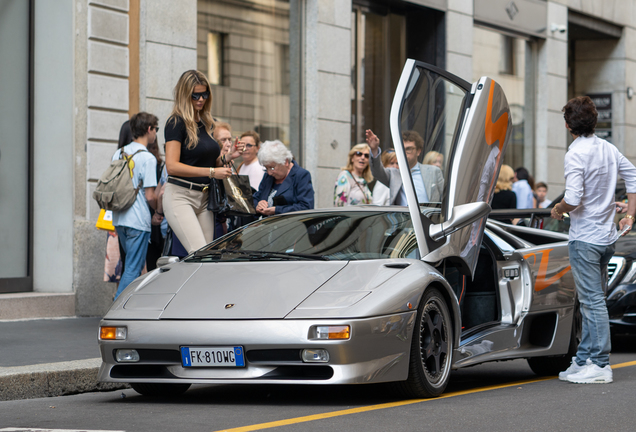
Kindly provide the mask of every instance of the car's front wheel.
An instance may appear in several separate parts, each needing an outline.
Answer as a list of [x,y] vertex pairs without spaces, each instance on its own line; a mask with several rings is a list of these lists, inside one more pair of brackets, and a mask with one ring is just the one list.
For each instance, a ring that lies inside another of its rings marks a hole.
[[448,383],[450,374],[453,348],[453,336],[451,316],[443,296],[437,289],[430,288],[425,293],[420,303],[412,339],[408,379],[398,384],[400,389],[406,396],[426,398],[439,396],[445,389]]
[[169,397],[178,396],[186,392],[192,384],[153,383],[131,383],[131,386],[134,390],[142,395],[152,397]]

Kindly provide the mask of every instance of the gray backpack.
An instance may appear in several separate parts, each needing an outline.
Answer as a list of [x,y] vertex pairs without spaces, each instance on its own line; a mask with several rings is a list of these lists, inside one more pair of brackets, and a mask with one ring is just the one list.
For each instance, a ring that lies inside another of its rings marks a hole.
[[134,155],[147,150],[139,150],[131,155],[127,155],[122,149],[119,159],[112,161],[108,169],[102,175],[92,196],[97,202],[101,209],[116,211],[122,211],[131,207],[135,201],[139,190],[142,186],[142,181],[136,189],[131,180],[133,176],[134,161],[132,159]]

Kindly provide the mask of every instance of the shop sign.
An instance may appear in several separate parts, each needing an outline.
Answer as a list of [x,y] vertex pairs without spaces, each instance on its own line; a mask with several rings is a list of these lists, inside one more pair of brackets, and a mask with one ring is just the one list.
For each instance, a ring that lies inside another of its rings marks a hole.
[[505,30],[511,31],[517,34],[528,36],[546,38],[547,2],[539,0],[474,0],[474,17],[475,23]]
[[611,93],[588,94],[596,106],[598,114],[597,127],[596,125],[595,133],[598,137],[606,140],[611,141],[612,135],[612,97]]

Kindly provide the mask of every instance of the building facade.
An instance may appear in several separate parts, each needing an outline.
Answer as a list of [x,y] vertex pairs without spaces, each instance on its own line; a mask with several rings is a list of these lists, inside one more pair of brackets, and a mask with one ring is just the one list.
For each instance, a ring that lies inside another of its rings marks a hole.
[[412,58],[434,64],[472,82],[487,74],[502,85],[510,101],[514,131],[505,163],[528,168],[536,180],[548,183],[550,199],[564,189],[563,160],[569,140],[560,109],[573,95],[591,95],[599,108],[598,134],[615,144],[630,159],[636,162],[636,103],[633,99],[636,80],[636,0],[577,1],[571,0],[131,0],[0,0],[0,153],[0,299],[0,319],[69,315],[101,315],[112,301],[115,285],[103,281],[106,233],[94,229],[99,210],[91,194],[116,149],[120,125],[134,113],[142,110],[158,115],[162,127],[171,110],[173,88],[183,71],[196,68],[206,73],[213,86],[213,115],[231,124],[235,134],[254,129],[265,139],[280,139],[290,147],[297,161],[311,172],[319,208],[333,206],[333,185],[352,145],[363,141],[366,128],[374,130],[385,147],[390,147],[389,114],[392,98],[405,59]]

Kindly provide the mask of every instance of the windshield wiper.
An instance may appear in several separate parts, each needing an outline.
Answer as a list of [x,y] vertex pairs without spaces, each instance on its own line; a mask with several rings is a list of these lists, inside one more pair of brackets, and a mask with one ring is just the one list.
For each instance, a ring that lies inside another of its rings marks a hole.
[[328,257],[322,255],[304,254],[300,253],[284,252],[257,251],[255,250],[241,250],[221,249],[219,250],[210,250],[198,251],[194,253],[194,257],[199,258],[210,256],[219,255],[219,257],[226,255],[239,255],[254,260],[273,258],[279,258],[286,259],[299,258],[311,260],[318,260],[329,261]]

